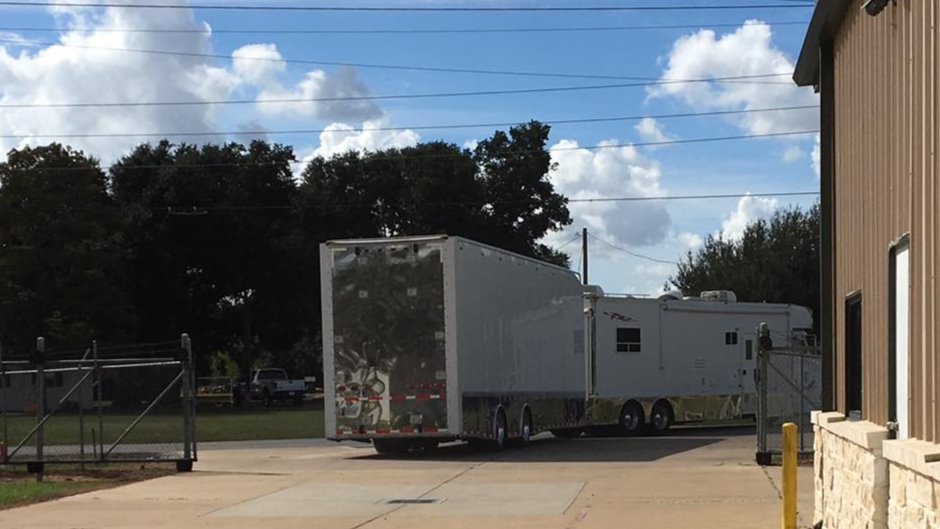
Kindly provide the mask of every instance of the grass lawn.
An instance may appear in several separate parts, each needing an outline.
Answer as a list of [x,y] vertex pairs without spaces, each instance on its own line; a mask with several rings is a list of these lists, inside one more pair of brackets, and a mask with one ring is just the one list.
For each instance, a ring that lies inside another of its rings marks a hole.
[[[196,415],[196,431],[198,442],[306,438],[318,438],[324,436],[324,416],[322,408],[305,406],[300,408],[283,407],[240,409],[224,409],[201,411]],[[158,415],[146,416],[125,439],[125,443],[133,444],[182,443],[182,417],[178,415]],[[80,419],[76,413],[53,416],[44,427],[46,445],[78,445],[80,441]],[[11,415],[7,417],[8,444],[14,446],[26,435],[35,424],[35,418],[21,415]],[[106,445],[114,441],[134,419],[133,415],[116,415],[106,414],[103,419],[104,440]],[[84,416],[84,439],[90,453],[93,438],[99,440],[101,433],[98,417],[92,412]],[[2,441],[3,420],[0,416],[0,441]],[[32,439],[27,445],[35,445]]]
[[8,508],[46,501],[76,494],[113,487],[119,485],[165,475],[172,472],[172,465],[156,464],[145,467],[138,465],[109,465],[102,467],[88,467],[87,471],[74,466],[48,467],[42,483],[36,483],[34,475],[27,474],[22,467],[0,468],[0,509]]

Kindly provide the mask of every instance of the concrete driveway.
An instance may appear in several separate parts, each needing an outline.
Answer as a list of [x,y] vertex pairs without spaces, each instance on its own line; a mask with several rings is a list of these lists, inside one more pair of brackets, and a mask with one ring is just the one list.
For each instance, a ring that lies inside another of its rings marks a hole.
[[[21,529],[190,528],[194,527],[339,529],[520,527],[531,528],[776,528],[780,525],[779,468],[764,469],[753,464],[754,438],[752,429],[687,429],[662,438],[602,438],[563,440],[547,436],[526,449],[511,449],[500,453],[477,452],[464,445],[448,446],[426,456],[391,458],[377,456],[369,447],[321,441],[219,444],[202,446],[197,471],[73,497],[49,503],[0,512],[0,527]],[[801,468],[801,525],[808,525],[812,505],[811,468]]]

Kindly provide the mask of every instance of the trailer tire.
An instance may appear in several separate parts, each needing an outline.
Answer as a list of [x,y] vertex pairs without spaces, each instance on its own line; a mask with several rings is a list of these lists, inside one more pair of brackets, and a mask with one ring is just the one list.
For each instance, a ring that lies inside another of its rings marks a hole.
[[531,442],[531,437],[534,430],[532,415],[529,408],[525,407],[522,414],[520,425],[520,435],[518,443],[521,447],[528,446]]
[[502,407],[498,407],[494,413],[492,423],[492,436],[491,445],[494,450],[501,450],[506,447],[508,439],[508,425],[505,412]]
[[636,400],[632,400],[625,403],[620,413],[619,422],[620,430],[622,435],[630,437],[637,435],[643,429],[645,422],[644,412],[642,406]]
[[660,400],[655,403],[651,411],[650,424],[650,430],[655,434],[664,434],[668,432],[674,422],[674,412],[670,403],[665,400]]

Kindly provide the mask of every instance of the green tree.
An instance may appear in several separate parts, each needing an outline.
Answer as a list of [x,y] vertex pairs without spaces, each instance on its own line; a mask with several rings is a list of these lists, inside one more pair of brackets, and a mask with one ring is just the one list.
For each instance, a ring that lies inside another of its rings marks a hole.
[[[295,190],[291,165],[294,158],[291,148],[255,140],[248,146],[235,143],[223,145],[173,145],[165,141],[156,145],[142,144],[111,167],[113,195],[125,218],[125,243],[134,277],[131,294],[144,322],[141,339],[163,339],[184,331],[191,333],[199,351],[238,351],[244,373],[248,371],[250,359],[267,349],[275,351],[289,350],[301,334],[299,307],[310,302],[297,294],[301,261],[295,257],[293,234],[294,219],[290,206]],[[201,368],[207,368],[208,360],[199,355]]]
[[702,248],[695,252],[689,252],[679,264],[677,274],[670,278],[671,283],[684,292],[696,294],[701,291],[726,289],[735,291],[740,300],[798,304],[813,309],[815,326],[818,333],[818,313],[820,298],[819,207],[816,205],[807,210],[793,208],[777,212],[770,220],[758,220],[748,225],[740,241],[708,236]]
[[35,336],[45,336],[52,347],[84,347],[93,339],[117,342],[134,336],[135,314],[125,295],[125,276],[119,253],[120,216],[107,191],[106,178],[97,161],[59,143],[48,146],[9,151],[7,162],[0,164],[0,343],[21,353],[32,349]]
[[497,130],[493,136],[480,142],[474,150],[473,159],[479,168],[485,196],[485,234],[481,241],[567,266],[567,256],[537,242],[548,233],[559,230],[571,223],[566,197],[557,193],[548,177],[554,166],[547,148],[550,126],[534,121],[510,128],[509,134]]

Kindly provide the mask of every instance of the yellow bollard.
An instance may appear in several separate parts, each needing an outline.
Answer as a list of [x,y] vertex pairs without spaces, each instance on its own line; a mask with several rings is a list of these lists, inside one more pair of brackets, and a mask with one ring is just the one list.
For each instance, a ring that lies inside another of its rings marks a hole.
[[793,423],[787,423],[782,426],[783,434],[783,465],[782,469],[783,477],[783,504],[782,525],[783,529],[797,529],[797,446],[798,426]]

